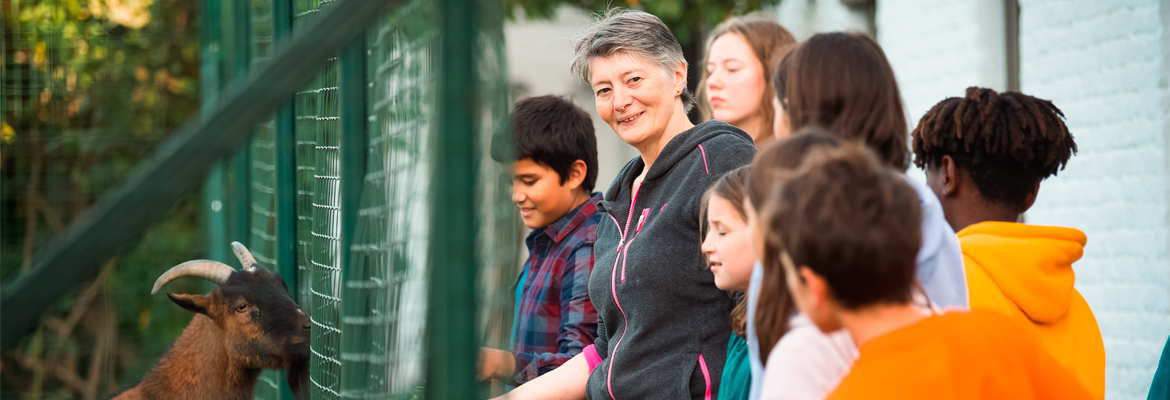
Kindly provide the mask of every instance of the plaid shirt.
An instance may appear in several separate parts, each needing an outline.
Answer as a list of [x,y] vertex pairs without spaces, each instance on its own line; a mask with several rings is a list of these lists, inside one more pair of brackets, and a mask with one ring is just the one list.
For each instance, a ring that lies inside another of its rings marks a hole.
[[521,275],[526,280],[516,283],[524,288],[518,292],[513,349],[515,360],[515,382],[522,384],[556,368],[581,352],[583,348],[593,343],[597,333],[598,315],[588,297],[587,288],[594,260],[593,251],[597,227],[603,215],[597,212],[597,205],[604,197],[596,192],[589,200],[568,213],[555,223],[546,227],[533,230],[526,239],[529,255]]

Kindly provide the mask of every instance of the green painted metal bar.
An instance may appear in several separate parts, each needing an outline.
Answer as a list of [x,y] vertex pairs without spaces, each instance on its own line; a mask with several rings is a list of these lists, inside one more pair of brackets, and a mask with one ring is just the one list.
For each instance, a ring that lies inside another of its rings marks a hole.
[[[342,50],[339,59],[339,75],[341,134],[340,156],[341,168],[340,180],[341,188],[340,211],[341,215],[340,258],[341,278],[342,286],[350,281],[350,274],[353,270],[353,246],[366,170],[366,162],[368,150],[367,133],[368,121],[366,68],[367,58],[366,42],[364,36],[356,39]],[[347,363],[342,362],[340,374],[341,380],[359,381],[368,378],[347,370]],[[343,289],[340,293],[342,303],[352,300],[345,298],[346,289]],[[341,384],[340,389],[344,398],[346,384]],[[338,304],[338,314],[342,314],[342,305]],[[347,345],[346,340],[340,340],[341,347]],[[348,333],[343,330],[342,335]]]
[[[251,145],[255,138],[250,136],[236,150],[231,159],[234,179],[229,197],[232,206],[230,238],[222,243],[209,243],[210,247],[225,246],[228,241],[238,241],[247,246],[251,246],[251,175]],[[250,40],[251,36],[250,11],[251,2],[247,0],[230,0],[232,9],[231,16],[232,31],[230,39],[232,43],[232,79],[229,85],[242,83],[247,76],[250,63]],[[237,268],[242,268],[237,259],[230,257],[229,263]]]
[[437,134],[432,141],[435,147],[431,185],[433,192],[429,246],[429,273],[428,277],[426,394],[429,399],[472,399],[477,397],[475,358],[467,355],[477,354],[475,301],[477,268],[475,239],[478,225],[475,207],[477,128],[475,37],[477,30],[477,0],[439,0],[439,61],[437,125]]
[[366,101],[368,84],[366,80],[366,44],[364,36],[356,39],[345,48],[340,55],[339,62],[340,117],[342,126],[341,150],[341,237],[340,241],[342,282],[347,282],[353,241],[356,230],[362,190],[366,171],[368,111]]
[[[277,194],[276,203],[277,247],[275,253],[278,261],[279,271],[295,298],[298,285],[296,251],[297,238],[296,181],[296,142],[295,121],[293,111],[293,100],[289,99],[278,110],[275,123],[276,127],[275,141]],[[291,38],[293,17],[291,0],[274,0],[274,28],[275,40],[278,45]]]
[[[297,237],[296,182],[296,143],[295,122],[293,110],[294,100],[290,98],[277,111],[275,122],[275,162],[276,194],[275,202],[276,216],[276,247],[274,252],[279,271],[287,286],[293,299],[297,300],[298,276],[296,254]],[[273,0],[274,36],[274,44],[279,45],[291,38],[293,17],[293,9],[292,0]],[[281,384],[280,389],[280,399],[295,399],[288,384]],[[280,382],[287,382],[287,374],[283,369],[280,373]]]
[[[198,3],[199,20],[204,22],[201,27],[201,38],[203,43],[201,55],[200,83],[201,102],[200,113],[209,113],[214,110],[219,95],[222,57],[220,42],[222,36],[220,20],[217,16],[221,13],[220,0],[206,0]],[[226,246],[215,246],[214,243],[227,243],[227,203],[224,190],[225,181],[224,160],[216,162],[207,176],[202,191],[202,208],[201,217],[205,231],[204,236],[208,258],[214,260],[227,261]],[[205,283],[205,288],[210,290],[213,284]]]
[[[229,198],[232,204],[232,220],[229,221],[232,228],[228,240],[220,243],[209,243],[210,247],[223,246],[232,241],[238,241],[247,246],[252,246],[250,229],[251,221],[251,161],[250,142],[255,139],[251,136],[239,147],[231,158],[231,163],[233,170],[234,180]],[[231,257],[230,264],[238,269],[242,268],[238,259]]]
[[271,116],[273,111],[306,83],[327,58],[356,38],[389,7],[401,3],[388,1],[338,0],[325,10],[313,26],[299,33],[286,45],[279,48],[269,63],[255,71],[242,86],[232,89],[213,111],[195,118],[176,131],[118,187],[109,192],[94,206],[77,219],[37,254],[32,271],[20,276],[0,290],[0,304],[5,305],[0,325],[0,349],[7,349],[18,343],[36,323],[45,307],[97,275],[100,264],[116,253],[120,247],[132,242],[185,192],[195,188],[217,160],[234,150],[248,138],[252,127]]
[[233,31],[231,37],[233,41],[232,45],[233,53],[233,82],[242,82],[247,76],[251,59],[250,43],[251,35],[251,0],[231,0],[230,3],[233,7],[232,14],[232,23]]

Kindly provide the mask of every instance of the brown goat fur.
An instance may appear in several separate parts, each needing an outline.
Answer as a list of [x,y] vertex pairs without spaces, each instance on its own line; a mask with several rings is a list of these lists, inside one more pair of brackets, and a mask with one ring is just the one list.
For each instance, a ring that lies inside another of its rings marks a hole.
[[169,298],[178,305],[197,314],[175,342],[173,346],[145,376],[140,383],[116,396],[115,400],[161,399],[252,399],[253,390],[262,369],[288,369],[289,384],[297,398],[307,398],[305,391],[309,338],[309,317],[292,301],[282,277],[261,268],[250,271],[236,271],[223,283],[207,295],[168,294]]

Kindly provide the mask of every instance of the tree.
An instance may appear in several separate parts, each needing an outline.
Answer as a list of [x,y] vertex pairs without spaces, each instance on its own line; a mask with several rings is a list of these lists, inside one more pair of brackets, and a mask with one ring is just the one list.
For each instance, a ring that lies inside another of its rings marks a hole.
[[[195,114],[198,107],[199,46],[195,2],[175,0],[0,0],[3,58],[0,104],[0,221],[0,275],[7,283],[30,267],[35,253],[107,190],[119,182],[172,131]],[[157,270],[198,256],[191,249],[202,249],[196,195],[180,203],[138,243],[107,263],[100,277],[44,314],[41,326],[18,347],[2,354],[0,393],[23,392],[26,398],[98,398],[142,374],[190,319],[190,315],[148,295]]]

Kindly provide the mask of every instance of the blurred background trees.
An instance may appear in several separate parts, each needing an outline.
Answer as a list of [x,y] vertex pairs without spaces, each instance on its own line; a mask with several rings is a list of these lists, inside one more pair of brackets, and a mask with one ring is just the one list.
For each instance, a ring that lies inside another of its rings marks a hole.
[[[199,42],[196,2],[172,0],[2,0],[0,6],[3,22],[2,40],[3,68],[0,72],[0,226],[0,278],[7,283],[31,266],[32,258],[46,243],[86,209],[105,191],[114,186],[168,134],[198,110]],[[4,398],[101,398],[140,376],[167,347],[192,315],[148,293],[157,273],[179,262],[200,257],[203,249],[196,193],[190,194],[140,240],[107,263],[100,277],[44,315],[41,326],[18,346],[0,356],[0,392]],[[203,290],[198,284],[173,290]]]

